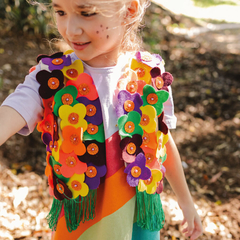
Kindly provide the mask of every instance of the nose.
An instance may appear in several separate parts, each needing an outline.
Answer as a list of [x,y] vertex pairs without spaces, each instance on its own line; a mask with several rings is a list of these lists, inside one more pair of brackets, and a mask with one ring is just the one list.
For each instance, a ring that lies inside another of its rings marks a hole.
[[83,32],[83,30],[81,24],[81,20],[77,18],[79,17],[76,15],[72,15],[74,16],[69,16],[67,20],[67,24],[66,33],[69,37],[73,38],[73,37],[81,35]]

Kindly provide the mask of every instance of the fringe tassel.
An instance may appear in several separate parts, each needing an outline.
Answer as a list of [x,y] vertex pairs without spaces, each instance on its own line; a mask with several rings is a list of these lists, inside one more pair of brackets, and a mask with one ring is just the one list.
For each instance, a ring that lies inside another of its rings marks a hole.
[[165,221],[165,216],[162,207],[161,199],[159,194],[148,194],[144,191],[145,192],[139,192],[136,186],[137,207],[137,225],[143,229],[147,229],[151,231],[159,231],[163,228]]
[[97,193],[97,192],[96,188],[95,190],[90,190],[88,195],[85,197],[79,197],[75,199],[65,199],[61,201],[57,199],[53,198],[53,203],[50,211],[47,217],[47,219],[50,229],[54,230],[55,232],[57,225],[58,219],[63,205],[64,209],[64,213],[66,221],[67,228],[69,232],[76,230],[80,223],[81,222],[83,222],[94,219],[95,215],[95,209]]
[[49,213],[46,218],[49,225],[49,228],[55,231],[56,231],[56,228],[59,216],[62,209],[63,202],[58,200],[59,199],[53,198],[53,201],[50,212]]

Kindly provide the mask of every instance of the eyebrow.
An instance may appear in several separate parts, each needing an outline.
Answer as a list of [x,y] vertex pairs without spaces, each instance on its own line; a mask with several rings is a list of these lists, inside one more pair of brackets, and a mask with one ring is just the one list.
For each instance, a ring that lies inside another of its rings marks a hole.
[[[84,9],[91,8],[94,6],[91,4],[84,4],[82,5],[78,5],[76,6],[78,10],[79,9]],[[52,7],[59,8],[61,7],[57,4],[53,2],[52,3]]]

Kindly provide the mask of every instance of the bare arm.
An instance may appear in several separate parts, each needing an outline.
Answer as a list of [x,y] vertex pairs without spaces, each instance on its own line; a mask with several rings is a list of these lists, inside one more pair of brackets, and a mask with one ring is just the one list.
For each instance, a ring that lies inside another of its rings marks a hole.
[[186,233],[186,236],[190,236],[191,240],[195,239],[202,234],[202,227],[200,219],[195,209],[193,201],[188,187],[186,181],[181,162],[181,159],[178,150],[172,137],[169,131],[169,140],[166,145],[167,149],[167,160],[163,163],[166,168],[166,177],[174,192],[178,200],[179,205],[183,212],[184,216],[183,224],[187,221],[188,226],[182,231]]
[[23,118],[17,111],[10,107],[6,106],[2,106],[1,108],[0,106],[0,145],[2,145],[6,140],[17,132],[21,129],[26,125],[26,121]]

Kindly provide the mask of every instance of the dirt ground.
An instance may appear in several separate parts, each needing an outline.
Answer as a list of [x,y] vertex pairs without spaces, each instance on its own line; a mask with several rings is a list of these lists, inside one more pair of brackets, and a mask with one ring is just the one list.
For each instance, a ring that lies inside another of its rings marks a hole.
[[[146,27],[143,31],[144,40],[149,42],[145,45],[146,50],[160,51],[166,62],[166,70],[174,75],[173,91],[175,106],[175,111],[178,121],[176,130],[172,130],[172,134],[179,149],[186,178],[204,227],[204,233],[199,240],[240,239],[240,113],[240,56],[237,50],[233,53],[231,48],[227,48],[227,35],[239,36],[240,30],[227,30],[216,32],[210,32],[191,38],[168,31],[168,26],[183,24],[186,28],[199,27],[198,23],[186,17],[174,15],[152,4],[147,13],[145,23]],[[26,239],[50,239],[51,234],[45,219],[52,201],[47,192],[47,181],[44,175],[45,161],[45,149],[40,140],[38,131],[34,131],[32,135],[25,137],[16,134],[8,140],[0,149],[0,239]],[[36,56],[41,53],[50,54],[51,52],[46,40],[36,42],[34,39],[3,35],[1,39],[0,46],[0,104],[5,98],[23,79],[28,70],[35,62]],[[166,181],[162,198],[166,216],[166,223],[161,233],[161,239],[185,239],[180,226],[182,215],[170,187]],[[216,35],[226,39],[219,42]],[[231,46],[236,46],[238,42],[233,42]]]

